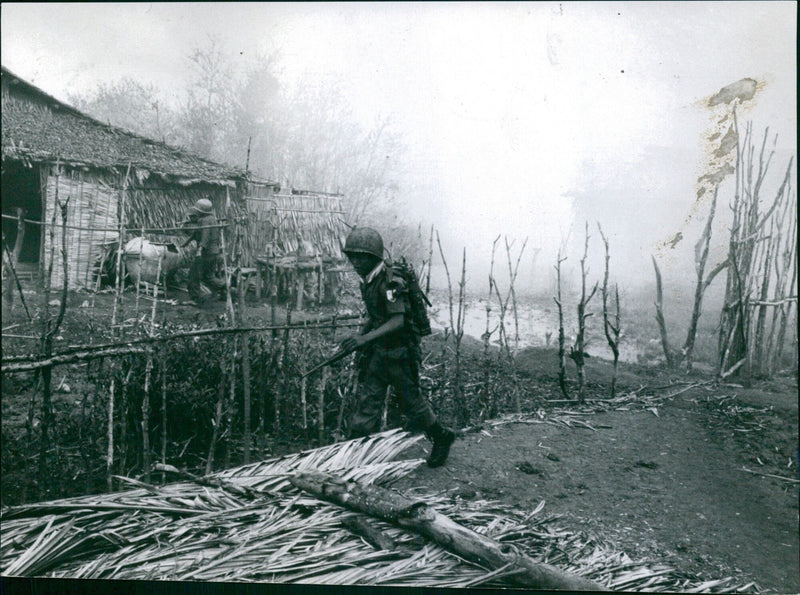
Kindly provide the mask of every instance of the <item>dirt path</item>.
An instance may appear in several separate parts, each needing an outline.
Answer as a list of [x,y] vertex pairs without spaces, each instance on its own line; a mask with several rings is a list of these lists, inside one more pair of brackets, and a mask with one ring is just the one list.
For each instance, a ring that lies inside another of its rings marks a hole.
[[611,541],[634,558],[646,557],[710,579],[733,576],[755,581],[762,589],[788,593],[800,592],[797,485],[744,472],[743,465],[764,471],[797,478],[797,407],[796,392],[760,390],[733,397],[739,409],[770,402],[772,408],[761,416],[762,436],[737,431],[712,405],[716,397],[704,391],[689,392],[662,404],[655,412],[646,409],[598,413],[586,418],[597,430],[538,424],[503,424],[457,440],[446,468],[434,470],[423,467],[397,487],[423,486],[439,491],[449,490],[465,499],[480,497],[500,500],[529,510],[545,499],[545,512],[565,515],[563,522],[567,528],[586,530]]

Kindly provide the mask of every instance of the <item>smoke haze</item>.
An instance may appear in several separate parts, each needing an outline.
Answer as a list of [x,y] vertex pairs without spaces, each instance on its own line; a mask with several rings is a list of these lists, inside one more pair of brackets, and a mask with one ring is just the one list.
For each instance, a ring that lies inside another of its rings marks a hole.
[[[652,283],[651,253],[663,262],[666,282],[692,279],[693,247],[708,211],[707,198],[698,199],[698,178],[708,173],[709,135],[727,104],[709,106],[709,99],[727,85],[750,77],[759,87],[740,107],[739,121],[753,119],[757,139],[767,125],[778,135],[773,176],[779,180],[796,145],[796,4],[791,2],[493,3],[92,4],[2,4],[2,54],[5,67],[60,99],[127,76],[156,86],[165,98],[176,100],[187,83],[187,54],[213,36],[235,58],[233,66],[244,70],[256,57],[278,51],[281,78],[289,87],[313,79],[336,80],[358,120],[368,124],[388,115],[405,149],[385,159],[402,159],[399,187],[405,221],[438,228],[452,272],[466,247],[471,291],[484,291],[493,240],[499,233],[514,241],[514,256],[526,236],[529,242],[520,267],[520,289],[549,289],[557,250],[563,246],[573,272],[582,252],[584,221],[589,222],[592,276],[602,273],[602,248],[596,222],[600,222],[611,243],[612,275],[623,285],[639,286]],[[730,178],[721,186],[717,229],[711,261],[723,254],[727,201],[733,190]],[[496,267],[507,269],[501,237]]]

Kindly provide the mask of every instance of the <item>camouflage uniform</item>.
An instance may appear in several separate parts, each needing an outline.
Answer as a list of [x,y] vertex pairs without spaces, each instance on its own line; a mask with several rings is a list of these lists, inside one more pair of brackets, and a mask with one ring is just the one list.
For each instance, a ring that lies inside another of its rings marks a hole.
[[368,313],[368,321],[362,333],[366,333],[379,327],[399,312],[406,316],[406,323],[403,328],[378,340],[364,349],[359,372],[359,381],[356,399],[356,409],[351,418],[349,432],[352,438],[370,434],[379,430],[387,386],[393,386],[403,413],[408,419],[409,430],[428,430],[436,421],[436,417],[427,401],[421,393],[419,382],[419,366],[420,356],[419,337],[411,331],[408,319],[409,307],[406,288],[402,278],[391,275],[385,263],[381,263],[361,284],[361,294]]

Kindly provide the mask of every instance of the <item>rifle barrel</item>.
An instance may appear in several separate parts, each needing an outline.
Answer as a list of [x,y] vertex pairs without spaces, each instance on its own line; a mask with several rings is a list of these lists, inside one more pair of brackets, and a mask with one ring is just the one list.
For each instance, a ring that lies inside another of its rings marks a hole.
[[342,351],[338,352],[333,356],[310,369],[303,373],[301,377],[306,377],[319,370],[326,366],[336,362],[342,359],[349,354],[352,353],[352,349],[348,351]]

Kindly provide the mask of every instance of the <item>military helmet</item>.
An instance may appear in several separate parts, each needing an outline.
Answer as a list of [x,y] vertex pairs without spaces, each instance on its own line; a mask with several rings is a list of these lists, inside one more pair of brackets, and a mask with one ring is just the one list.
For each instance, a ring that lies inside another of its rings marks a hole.
[[379,233],[371,228],[363,227],[359,227],[353,229],[347,237],[343,251],[345,254],[356,253],[363,253],[370,254],[382,260],[384,250],[383,241]]
[[213,212],[213,204],[208,198],[202,198],[197,200],[190,210],[203,215],[210,214]]

